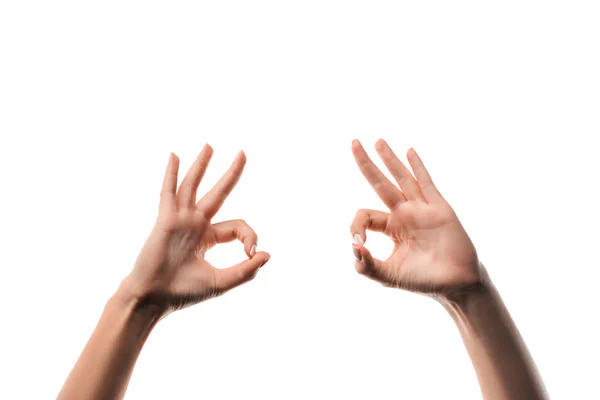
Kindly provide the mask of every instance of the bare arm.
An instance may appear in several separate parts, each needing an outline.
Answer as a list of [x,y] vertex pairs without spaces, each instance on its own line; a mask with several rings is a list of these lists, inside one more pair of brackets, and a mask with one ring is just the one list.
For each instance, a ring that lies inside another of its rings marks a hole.
[[484,399],[520,399],[535,400],[548,398],[539,374],[517,329],[496,288],[484,272],[481,283],[467,293],[450,295],[440,299],[441,304],[445,307],[457,325],[475,369]]
[[127,297],[123,292],[117,292],[107,303],[97,326],[65,384],[58,398],[63,399],[118,399],[124,396],[134,366],[146,339],[162,314],[156,309],[141,307],[132,299]]
[[[407,155],[414,174],[399,160],[385,141],[379,140],[375,147],[398,186],[389,181],[372,161],[358,141],[353,141],[352,150],[360,170],[390,211],[359,210],[351,226],[351,232],[355,241],[353,248],[358,272],[386,286],[408,290],[430,296],[442,303],[457,324],[476,371],[484,399],[490,400],[546,399],[547,395],[526,348],[508,312],[480,262],[475,248],[454,211],[438,191],[417,153],[411,149]],[[394,250],[386,260],[376,260],[364,246],[368,230],[379,231],[388,236],[394,243]]]
[[[170,157],[163,185],[157,222],[138,258],[132,272],[122,283],[116,293],[108,302],[97,326],[58,396],[59,400],[118,399],[123,397],[137,359],[146,339],[158,321],[171,312],[219,295],[254,278],[259,270],[270,258],[268,253],[256,251],[257,235],[243,220],[227,221],[213,224],[211,221],[239,179],[245,164],[245,155],[240,153],[230,168],[221,179],[200,201],[196,202],[196,191],[212,154],[212,149],[207,144],[177,190],[178,159],[174,154]],[[236,239],[242,241],[248,259],[230,268],[216,269],[203,258],[207,250],[219,243],[228,242]]]

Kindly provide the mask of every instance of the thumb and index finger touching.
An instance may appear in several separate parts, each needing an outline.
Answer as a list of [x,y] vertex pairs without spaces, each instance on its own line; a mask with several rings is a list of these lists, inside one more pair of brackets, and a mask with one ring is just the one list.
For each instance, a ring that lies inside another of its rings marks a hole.
[[[372,161],[358,140],[352,141],[352,153],[361,172],[377,194],[391,211],[409,201],[415,201],[433,204],[443,202],[443,198],[433,183],[431,178],[422,161],[414,149],[410,149],[407,154],[408,160],[413,171],[414,176],[398,158],[384,140],[380,138],[375,145],[376,149],[389,171],[397,182],[399,186],[394,185]],[[358,272],[377,281],[385,281],[384,271],[385,262],[372,257],[370,253],[364,246],[366,239],[366,231],[371,230],[385,233],[390,216],[391,214],[379,211],[362,209],[358,211],[351,226],[351,233],[354,239],[353,250],[356,260],[355,266]]]
[[[361,171],[383,202],[391,209],[406,201],[415,199],[414,193],[420,192],[416,198],[433,203],[444,200],[434,186],[430,176],[417,153],[412,148],[408,154],[410,163],[417,179],[412,176],[383,140],[378,141],[377,148],[385,163],[401,186],[402,191],[391,182],[386,177],[372,161],[358,140],[352,142],[352,152]],[[218,243],[239,239],[244,243],[245,252],[250,258],[232,267],[219,271],[220,281],[224,288],[234,287],[251,279],[257,270],[269,260],[270,254],[263,252],[256,253],[256,233],[243,221],[228,221],[214,225]],[[351,229],[354,241],[353,248],[356,259],[356,267],[358,272],[375,279],[381,274],[383,262],[372,257],[370,253],[364,246],[368,229],[384,233],[390,214],[374,210],[359,210],[352,224]],[[241,177],[246,161],[245,153],[239,152],[229,169],[215,185],[196,205],[197,209],[202,212],[210,219],[216,214]],[[184,203],[194,202],[195,194],[212,154],[212,149],[207,144],[185,178],[180,189],[183,193]],[[172,202],[176,195],[177,175],[179,160],[173,153],[170,157],[161,193],[161,202]]]
[[244,245],[245,252],[249,258],[233,266],[223,269],[217,269],[216,274],[217,286],[220,290],[227,291],[248,281],[253,279],[259,269],[270,260],[270,254],[266,252],[256,250],[258,239],[256,232],[243,220],[232,220],[214,224],[213,228],[215,232],[217,243],[226,243],[237,239],[241,241]]
[[[166,170],[161,193],[161,205],[184,207],[195,207],[197,211],[203,213],[209,221],[214,217],[236,185],[240,178],[245,167],[246,157],[244,152],[240,151],[229,168],[212,188],[196,204],[196,193],[207,168],[214,150],[207,144],[202,150],[184,178],[177,191],[177,182],[179,158],[171,153]],[[216,270],[216,278],[219,289],[225,291],[246,282],[254,277],[256,271],[270,259],[270,255],[265,252],[256,252],[257,236],[254,230],[243,220],[233,220],[213,224],[213,227],[217,243],[223,243],[238,239],[244,244],[244,249],[248,259],[228,268]]]
[[385,232],[390,214],[381,211],[365,209],[361,209],[357,213],[351,225],[350,230],[353,237],[353,251],[356,259],[355,266],[357,272],[370,278],[378,281],[383,278],[384,262],[373,257],[369,251],[364,245],[367,238],[367,230],[379,232]]
[[[258,239],[256,232],[244,221],[239,219],[212,224],[218,244],[238,240],[244,244],[244,249],[248,259],[228,268],[216,270],[216,283],[218,288],[224,292],[253,279],[259,268],[269,261],[271,254],[264,252],[256,252]],[[197,202],[196,206],[199,211],[204,213],[208,219],[214,217],[236,185],[240,178],[246,162],[245,152],[239,152],[228,170],[205,196]]]

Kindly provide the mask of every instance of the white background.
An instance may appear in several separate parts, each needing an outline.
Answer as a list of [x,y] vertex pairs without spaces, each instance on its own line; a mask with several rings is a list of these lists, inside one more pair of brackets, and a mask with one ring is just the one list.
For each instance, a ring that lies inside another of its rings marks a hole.
[[[129,271],[155,219],[162,176],[170,151],[179,155],[185,172],[205,141],[215,148],[215,156],[200,191],[210,188],[241,148],[249,158],[243,178],[215,220],[245,218],[259,233],[259,247],[273,256],[253,282],[224,296],[171,315],[156,327],[139,358],[128,392],[128,399],[344,399],[480,399],[475,373],[454,324],[443,308],[429,298],[382,287],[355,274],[349,226],[357,208],[384,208],[353,163],[350,141],[359,137],[373,157],[375,140],[383,136],[402,157],[411,145],[419,151],[441,191],[457,211],[521,331],[553,399],[599,398],[598,258],[599,212],[597,136],[600,130],[600,12],[597,1],[320,1],[104,2],[10,1],[0,2],[0,249],[1,259],[0,399],[39,399],[55,397],[93,329],[107,299]],[[241,244],[235,242],[208,253],[217,266],[227,266],[244,258]],[[383,258],[392,246],[373,233],[366,246]]]

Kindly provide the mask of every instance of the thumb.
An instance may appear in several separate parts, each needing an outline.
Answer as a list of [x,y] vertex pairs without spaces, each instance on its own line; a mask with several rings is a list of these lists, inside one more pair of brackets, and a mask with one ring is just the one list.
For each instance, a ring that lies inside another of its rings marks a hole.
[[258,269],[264,265],[270,259],[270,255],[265,252],[257,252],[251,258],[231,267],[223,269],[217,270],[216,277],[216,284],[219,291],[225,292],[251,280],[256,276]]
[[358,273],[381,283],[385,282],[383,271],[384,262],[372,257],[371,253],[363,245],[357,244],[353,244],[353,250],[355,257],[355,268]]

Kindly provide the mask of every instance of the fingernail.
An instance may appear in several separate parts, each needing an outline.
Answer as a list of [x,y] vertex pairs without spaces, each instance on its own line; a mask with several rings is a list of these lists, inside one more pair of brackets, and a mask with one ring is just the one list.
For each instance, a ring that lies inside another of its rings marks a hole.
[[257,246],[256,245],[255,243],[251,248],[250,251],[250,256],[253,257],[255,255]]
[[364,241],[361,235],[357,233],[353,236],[354,242],[352,243],[362,245],[364,244]]
[[356,260],[357,261],[362,261],[362,255],[359,249],[358,249],[354,247],[353,250]]

